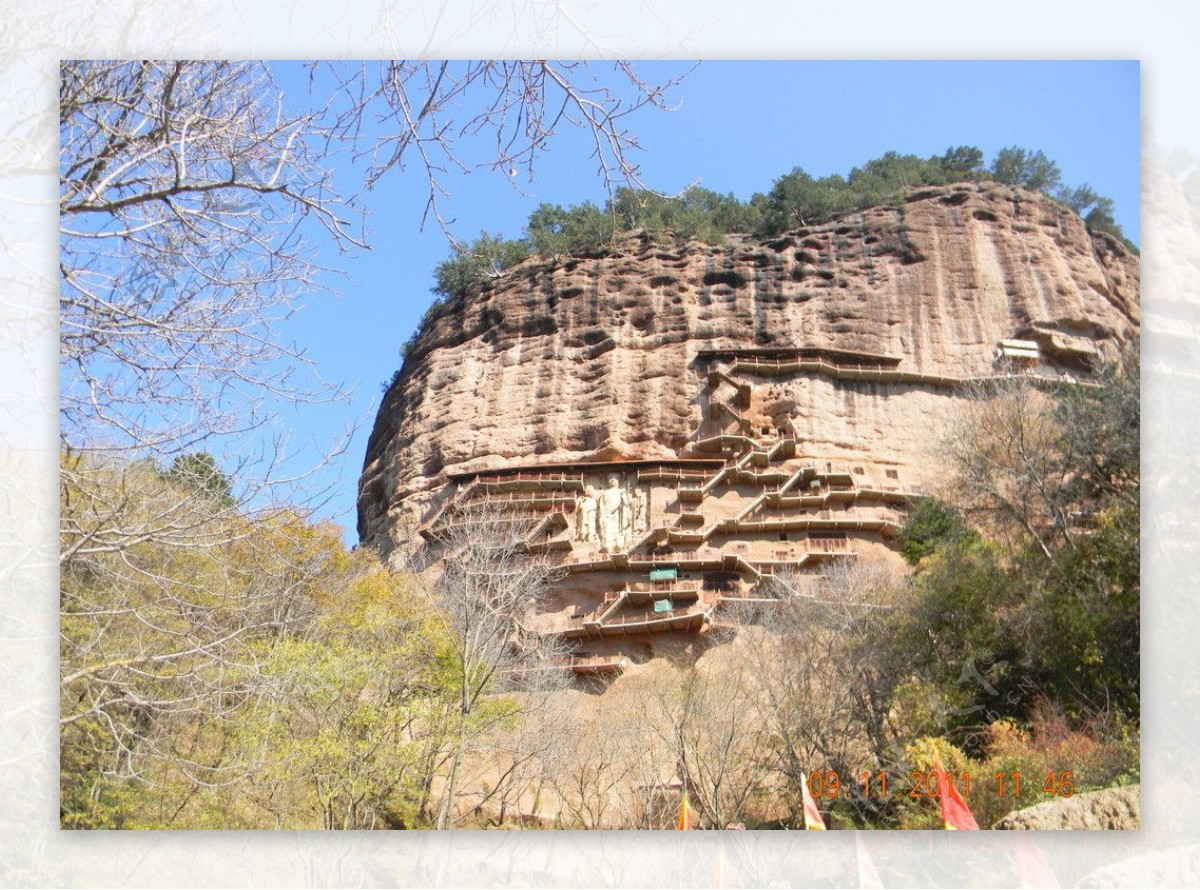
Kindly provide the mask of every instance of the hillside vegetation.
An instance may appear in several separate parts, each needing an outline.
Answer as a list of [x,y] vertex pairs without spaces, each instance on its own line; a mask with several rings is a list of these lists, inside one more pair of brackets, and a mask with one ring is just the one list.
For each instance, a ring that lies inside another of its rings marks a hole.
[[[1139,393],[1136,351],[1103,372],[1100,385],[1043,392],[1017,377],[978,390],[943,441],[947,485],[913,511],[900,539],[914,572],[898,577],[867,563],[830,574],[825,601],[797,598],[745,615],[743,631],[699,660],[642,664],[599,698],[566,690],[554,655],[523,642],[521,615],[546,571],[487,516],[455,547],[440,581],[384,571],[373,552],[346,552],[335,530],[290,513],[250,515],[231,495],[229,483],[203,454],[168,467],[98,460],[62,487],[63,513],[82,520],[63,529],[61,823],[66,828],[423,828],[530,824],[568,828],[651,827],[674,814],[658,789],[676,772],[688,784],[701,827],[800,827],[805,782],[834,826],[940,827],[936,799],[914,786],[938,761],[953,772],[981,826],[1021,806],[1139,780]],[[188,547],[161,533],[117,550],[105,547],[98,520],[117,510],[122,527],[188,529]]]

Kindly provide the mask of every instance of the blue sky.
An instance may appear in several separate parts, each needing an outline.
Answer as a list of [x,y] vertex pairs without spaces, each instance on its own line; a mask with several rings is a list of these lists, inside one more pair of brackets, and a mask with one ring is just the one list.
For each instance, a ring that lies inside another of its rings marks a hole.
[[[678,109],[670,113],[648,112],[629,121],[644,149],[636,154],[646,185],[670,193],[694,183],[744,199],[769,190],[774,180],[798,165],[815,176],[842,173],[888,151],[929,156],[963,143],[981,148],[989,162],[999,148],[1012,145],[1041,150],[1058,163],[1067,186],[1086,184],[1115,201],[1115,217],[1129,238],[1139,243],[1140,86],[1138,62],[705,62],[694,69],[672,95]],[[313,462],[342,429],[358,424],[345,453],[313,479],[315,488],[330,487],[332,497],[318,514],[344,525],[347,543],[354,543],[356,486],[383,382],[400,366],[399,351],[431,300],[432,269],[450,253],[446,238],[434,224],[419,230],[426,188],[415,170],[387,176],[366,198],[371,215],[371,250],[345,255],[325,251],[322,262],[343,274],[329,281],[341,296],[314,296],[284,331],[309,354],[324,378],[355,385],[352,403],[283,409],[281,422],[298,450],[297,467]],[[605,195],[582,138],[568,132],[542,158],[533,183],[518,175],[519,193],[508,177],[483,171],[447,178],[453,194],[444,203],[456,238],[472,238],[482,230],[518,237],[529,212],[542,202],[567,204],[590,200],[602,205]],[[646,63],[639,68],[649,80],[664,79],[691,67],[678,63]],[[297,66],[279,65],[280,80],[285,89],[303,93],[305,80]],[[361,171],[346,170],[347,183]]]

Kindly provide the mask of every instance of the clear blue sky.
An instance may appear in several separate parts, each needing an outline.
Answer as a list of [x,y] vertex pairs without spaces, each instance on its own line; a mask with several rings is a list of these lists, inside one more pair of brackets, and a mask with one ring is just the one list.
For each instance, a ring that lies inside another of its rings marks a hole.
[[[646,185],[670,193],[694,183],[744,199],[769,190],[774,180],[798,165],[815,176],[842,173],[888,151],[929,156],[963,144],[980,147],[989,162],[999,148],[1012,145],[1041,150],[1059,164],[1065,185],[1087,185],[1115,201],[1116,219],[1133,242],[1139,242],[1140,87],[1138,62],[705,62],[692,71],[673,95],[678,109],[670,114],[648,112],[630,121],[644,148],[637,155]],[[373,248],[347,257],[327,252],[322,260],[347,276],[330,282],[342,296],[313,298],[285,331],[305,348],[325,378],[355,384],[353,403],[285,410],[282,419],[294,446],[304,449],[296,464],[311,463],[341,429],[359,423],[347,451],[313,483],[332,486],[333,497],[319,514],[344,525],[347,543],[354,543],[356,486],[381,388],[400,363],[398,352],[431,301],[432,269],[450,253],[445,237],[434,225],[419,231],[426,187],[412,170],[386,178],[369,196]],[[471,238],[484,229],[517,238],[530,211],[543,201],[567,205],[589,199],[601,205],[605,197],[583,140],[566,133],[543,159],[533,184],[518,176],[522,196],[507,178],[483,171],[447,179],[454,194],[445,203],[456,238]],[[306,80],[295,65],[277,66],[284,89],[307,93]],[[678,63],[646,63],[641,69],[649,79],[664,79],[689,67]]]

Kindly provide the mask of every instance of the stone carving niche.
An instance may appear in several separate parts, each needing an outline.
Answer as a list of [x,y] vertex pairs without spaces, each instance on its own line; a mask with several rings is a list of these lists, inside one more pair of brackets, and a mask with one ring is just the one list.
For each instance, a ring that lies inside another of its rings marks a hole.
[[598,491],[592,485],[586,485],[583,493],[575,500],[575,541],[581,543],[598,543],[602,551],[617,552],[627,548],[635,535],[645,532],[649,526],[649,503],[647,493],[637,486],[627,487],[616,474],[609,474],[606,487]]

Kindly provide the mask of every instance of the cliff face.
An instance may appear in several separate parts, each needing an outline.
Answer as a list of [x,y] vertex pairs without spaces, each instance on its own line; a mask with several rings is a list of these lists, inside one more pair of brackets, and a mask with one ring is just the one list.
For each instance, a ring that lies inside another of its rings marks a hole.
[[463,475],[523,466],[709,457],[730,460],[726,439],[717,455],[697,444],[735,435],[762,441],[794,440],[795,458],[850,466],[865,479],[884,478],[916,493],[930,477],[931,423],[954,397],[953,380],[998,374],[997,348],[1007,338],[1035,343],[1038,374],[1081,374],[1093,357],[1113,358],[1139,327],[1137,258],[1111,236],[1089,234],[1078,216],[1040,195],[991,183],[969,183],[914,191],[902,206],[877,208],[760,243],[665,246],[634,236],[597,256],[556,261],[533,259],[447,307],[423,334],[377,416],[360,482],[358,524],[360,540],[388,552],[416,541],[415,532],[450,498]]

